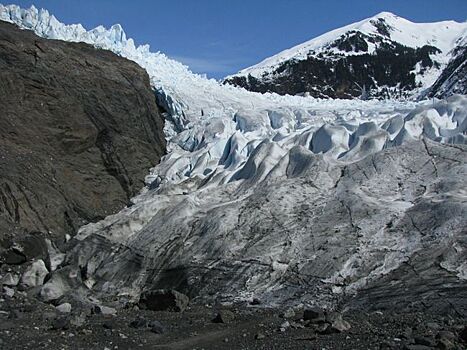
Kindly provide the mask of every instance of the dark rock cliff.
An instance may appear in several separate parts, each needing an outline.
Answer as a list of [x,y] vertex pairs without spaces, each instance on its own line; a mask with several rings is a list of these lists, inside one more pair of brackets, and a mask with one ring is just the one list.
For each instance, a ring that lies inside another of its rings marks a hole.
[[41,39],[29,31],[23,31],[13,25],[0,21],[0,237],[4,248],[11,244],[10,238],[36,232],[54,239],[75,233],[82,224],[98,220],[124,207],[142,187],[149,168],[158,163],[165,150],[165,140],[163,132],[163,120],[156,105],[146,72],[135,63],[107,51],[96,49],[87,44]]

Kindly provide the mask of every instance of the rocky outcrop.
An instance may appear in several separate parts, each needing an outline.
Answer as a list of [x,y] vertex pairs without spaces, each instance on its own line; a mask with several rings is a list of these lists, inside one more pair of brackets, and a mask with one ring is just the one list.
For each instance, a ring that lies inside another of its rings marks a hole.
[[[135,63],[103,50],[98,50],[87,44],[42,39],[9,23],[0,22],[0,236],[3,240],[3,249],[13,244],[10,238],[36,232],[40,237],[47,236],[53,239],[73,234],[83,224],[98,220],[126,206],[131,198],[142,188],[148,169],[158,163],[165,150],[162,118],[157,108],[147,73]],[[22,259],[20,248],[16,258]]]

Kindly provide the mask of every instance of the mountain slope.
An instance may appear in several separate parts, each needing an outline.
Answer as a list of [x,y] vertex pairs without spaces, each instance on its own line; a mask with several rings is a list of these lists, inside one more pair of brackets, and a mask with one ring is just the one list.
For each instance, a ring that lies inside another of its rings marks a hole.
[[144,178],[149,168],[157,163],[165,151],[165,139],[163,133],[163,121],[158,110],[146,72],[135,64],[108,51],[96,50],[87,44],[45,40],[28,31],[21,30],[14,25],[0,21],[0,190],[0,237],[5,244],[7,237],[18,238],[19,234],[40,233],[49,238],[63,240],[65,234],[73,235],[82,224],[98,220],[123,208],[144,184]]
[[457,23],[453,21],[421,24],[414,23],[390,13],[384,12],[373,17],[330,32],[290,49],[286,50],[236,74],[225,79],[226,83],[241,86],[249,90],[263,92],[269,91],[291,95],[307,93],[317,97],[346,98],[361,96],[366,97],[411,97],[432,85],[451,58],[451,50],[458,45],[467,32],[467,23]]

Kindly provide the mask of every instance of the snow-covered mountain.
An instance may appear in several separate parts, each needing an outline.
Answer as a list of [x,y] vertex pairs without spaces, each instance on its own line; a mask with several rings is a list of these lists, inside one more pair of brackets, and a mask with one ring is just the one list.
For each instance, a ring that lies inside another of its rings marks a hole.
[[[68,254],[66,266],[56,272],[42,290],[43,299],[53,287],[55,296],[68,291],[138,297],[142,290],[152,288],[175,288],[192,296],[223,297],[230,301],[258,296],[267,304],[314,301],[334,305],[343,298],[388,279],[379,294],[400,295],[386,290],[401,285],[415,295],[404,302],[420,299],[420,295],[449,297],[449,293],[467,284],[466,257],[467,248],[463,234],[466,224],[465,183],[467,99],[459,95],[439,101],[346,100],[254,93],[191,73],[186,67],[160,53],[151,53],[148,46],[136,47],[117,24],[108,30],[102,27],[87,31],[80,25],[64,26],[46,11],[0,5],[0,19],[12,22],[43,37],[71,41],[83,41],[100,48],[110,50],[137,63],[147,71],[160,106],[165,109],[168,153],[147,177],[148,185],[129,207],[97,223],[82,227],[70,244],[75,246]],[[449,283],[433,279],[434,287],[426,287],[404,269],[408,264],[431,278],[449,276]],[[448,50],[451,44],[443,41],[438,50]],[[372,46],[373,51],[377,45],[392,41],[388,38]],[[443,51],[435,57],[449,60]]]
[[358,96],[391,97],[407,97],[416,95],[431,86],[439,76],[452,57],[454,48],[462,44],[462,40],[467,34],[467,24],[448,21],[433,23],[414,23],[388,12],[384,12],[375,16],[330,32],[266,59],[258,64],[225,79],[226,83],[237,85],[252,91],[264,92],[269,91],[291,95],[308,93],[317,97],[354,97]]

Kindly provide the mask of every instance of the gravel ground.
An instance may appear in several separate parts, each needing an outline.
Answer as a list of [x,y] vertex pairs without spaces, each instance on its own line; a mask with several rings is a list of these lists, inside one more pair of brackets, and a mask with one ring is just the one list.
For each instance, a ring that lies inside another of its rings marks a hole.
[[[416,312],[412,313],[375,312],[369,313],[351,311],[343,314],[343,318],[350,325],[350,329],[340,332],[323,329],[325,323],[316,323],[303,320],[304,313],[299,311],[292,316],[278,310],[264,309],[261,305],[226,308],[205,306],[192,306],[183,312],[158,312],[133,308],[118,310],[116,315],[96,314],[85,308],[75,308],[69,313],[60,313],[55,307],[24,295],[17,291],[12,298],[5,296],[0,303],[0,349],[192,349],[407,349],[420,350],[433,348],[444,349],[466,349],[467,343],[463,343],[462,337],[466,337],[467,319],[448,315],[436,315]],[[221,319],[226,322],[218,324],[212,321],[221,310]]]

